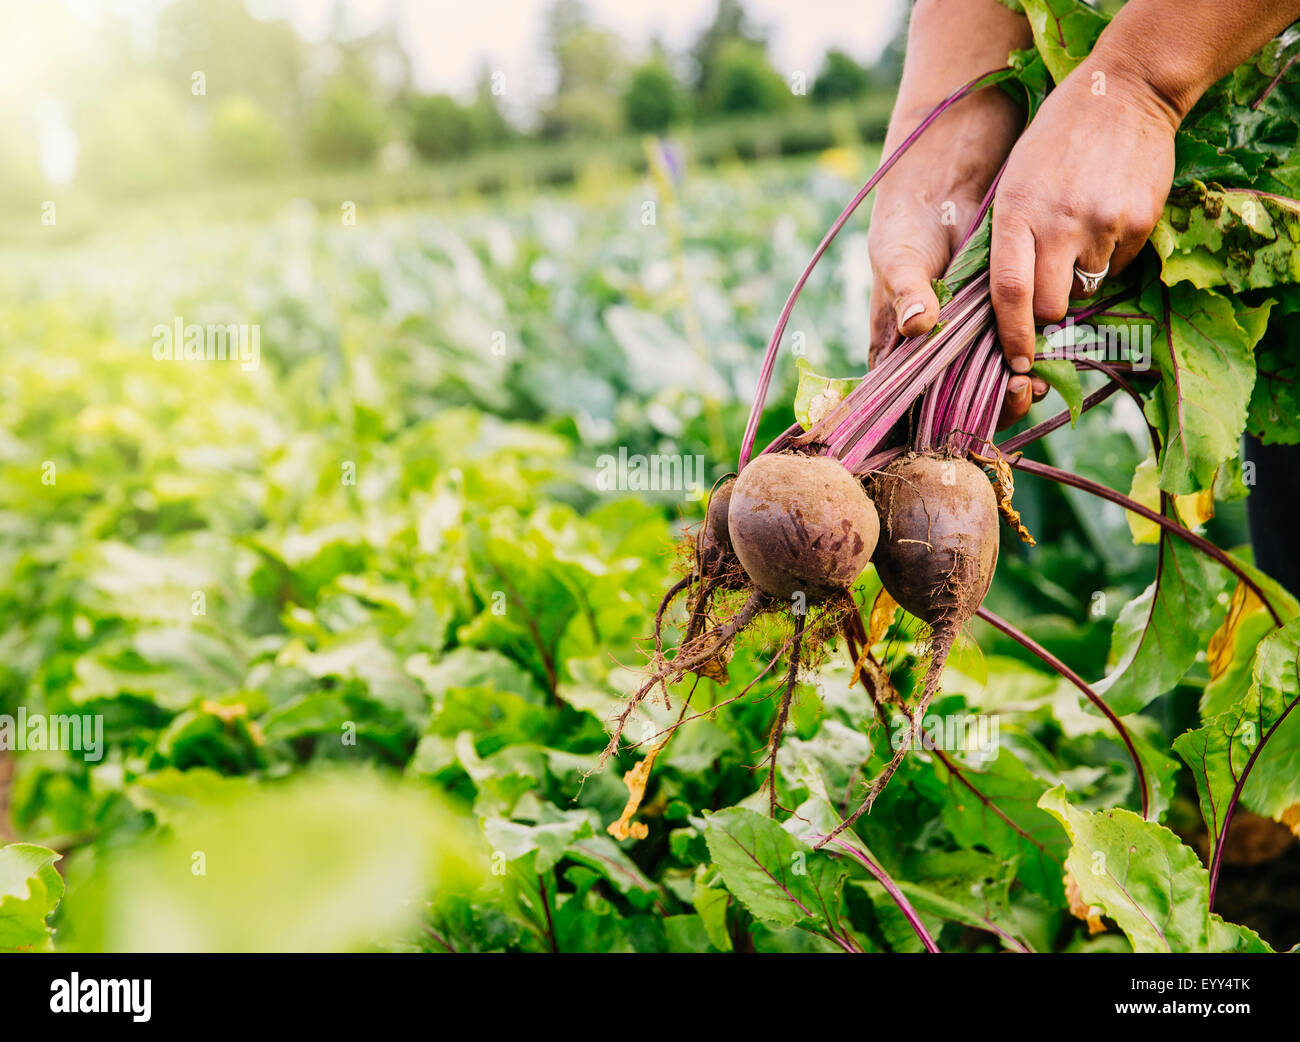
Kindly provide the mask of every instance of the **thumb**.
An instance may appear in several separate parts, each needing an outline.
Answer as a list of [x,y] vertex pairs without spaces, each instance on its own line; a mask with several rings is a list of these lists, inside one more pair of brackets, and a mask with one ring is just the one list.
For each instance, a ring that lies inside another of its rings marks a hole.
[[928,215],[914,213],[907,209],[873,211],[868,243],[874,277],[871,298],[873,355],[888,350],[895,335],[918,336],[930,331],[938,321],[939,303],[930,283],[931,277],[941,274],[950,257],[951,245],[942,233],[944,229]]
[[918,336],[931,330],[938,321],[939,303],[931,284],[930,272],[917,264],[900,265],[886,273],[886,282],[895,316],[896,328],[906,337]]

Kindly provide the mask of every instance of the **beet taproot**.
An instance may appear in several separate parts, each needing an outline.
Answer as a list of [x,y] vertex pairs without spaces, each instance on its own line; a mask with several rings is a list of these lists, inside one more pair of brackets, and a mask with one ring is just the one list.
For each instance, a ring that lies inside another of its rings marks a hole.
[[872,477],[871,486],[883,520],[883,531],[873,561],[885,588],[901,606],[930,625],[929,656],[920,698],[909,712],[910,722],[906,740],[898,743],[893,758],[873,783],[866,799],[848,822],[872,806],[912,745],[919,742],[927,708],[937,690],[944,667],[962,627],[980,606],[991,582],[997,559],[999,534],[997,500],[990,481],[978,467],[962,457],[916,453],[896,461]]
[[793,453],[759,455],[744,468],[732,487],[728,512],[728,533],[737,558],[754,584],[772,596],[787,600],[802,592],[808,603],[818,603],[849,587],[869,562],[879,534],[879,517],[861,482],[834,458]]
[[701,576],[710,576],[721,570],[725,562],[734,552],[729,532],[728,515],[732,492],[736,480],[734,476],[726,479],[713,490],[708,503],[704,524],[699,531],[697,545],[697,567]]
[[935,627],[950,620],[960,627],[980,606],[991,582],[998,554],[998,512],[996,496],[989,480],[977,466],[962,458],[917,454],[900,459],[872,478],[872,490],[883,521],[883,535],[873,560],[885,588],[907,611]]

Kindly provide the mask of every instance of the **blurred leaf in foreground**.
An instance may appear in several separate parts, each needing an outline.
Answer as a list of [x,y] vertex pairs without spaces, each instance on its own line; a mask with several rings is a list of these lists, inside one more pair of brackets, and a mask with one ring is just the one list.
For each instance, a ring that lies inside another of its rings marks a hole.
[[50,928],[46,924],[46,918],[57,906],[64,893],[64,882],[53,865],[60,855],[43,847],[19,843],[0,847],[0,952],[45,951],[52,949]]
[[137,951],[327,951],[367,949],[398,937],[417,923],[425,899],[438,887],[472,884],[487,864],[465,822],[427,793],[360,772],[328,772],[262,786],[250,793],[216,784],[205,799],[189,787],[184,805],[172,806],[170,831],[107,855],[81,887],[71,886],[69,922],[76,927],[70,946],[80,950]]

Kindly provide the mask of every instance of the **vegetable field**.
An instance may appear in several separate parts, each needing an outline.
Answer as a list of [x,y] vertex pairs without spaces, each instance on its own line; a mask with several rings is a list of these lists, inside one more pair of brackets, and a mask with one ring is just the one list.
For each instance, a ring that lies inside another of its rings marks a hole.
[[[691,566],[679,550],[682,527],[701,522],[709,488],[734,467],[772,322],[820,236],[879,158],[856,149],[699,175],[654,148],[645,182],[589,182],[577,191],[428,211],[283,208],[272,221],[105,233],[87,242],[5,257],[0,396],[0,712],[13,719],[0,761],[0,948],[32,950],[763,951],[1246,951],[1300,942],[1300,913],[1242,891],[1261,871],[1227,842],[1221,808],[1231,799],[1238,834],[1286,848],[1300,795],[1295,766],[1296,622],[1280,628],[1238,577],[1119,506],[1019,473],[1014,501],[1034,548],[1003,527],[997,573],[984,604],[1105,695],[1113,720],[1022,644],[981,619],[962,628],[923,726],[929,743],[908,752],[871,810],[827,848],[816,848],[891,759],[908,725],[873,696],[843,640],[826,639],[799,665],[775,761],[764,760],[783,692],[793,617],[763,616],[718,674],[668,682],[629,715],[622,748],[601,768],[608,726],[642,678],[660,595]],[[798,371],[860,375],[866,364],[865,216],[848,225],[794,311],[757,444],[767,444],[792,422]],[[1144,413],[1118,394],[1026,453],[1162,508]],[[927,663],[922,625],[891,605],[870,565],[852,587],[875,659],[902,700],[918,693]],[[1239,472],[1226,465],[1213,492],[1179,499],[1180,512],[1249,570]],[[169,330],[252,325],[260,351],[227,360],[165,356]],[[79,751],[40,742],[21,718],[86,720]],[[636,461],[675,460],[681,482],[647,483]],[[1285,621],[1296,602],[1257,576]],[[1057,381],[1076,406],[1097,382]],[[1027,421],[1044,420],[1067,404],[1054,394]]]

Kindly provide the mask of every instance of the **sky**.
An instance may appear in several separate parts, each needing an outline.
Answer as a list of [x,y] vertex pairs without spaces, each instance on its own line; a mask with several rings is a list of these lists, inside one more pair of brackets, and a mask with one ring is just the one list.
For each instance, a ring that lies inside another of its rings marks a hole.
[[[550,70],[541,53],[544,17],[551,0],[244,0],[253,15],[265,18],[287,17],[304,38],[320,41],[328,34],[337,8],[343,8],[351,31],[362,33],[393,22],[411,59],[416,88],[468,97],[481,68],[505,74],[507,110],[520,118],[537,109],[550,88]],[[866,64],[874,62],[900,26],[907,0],[744,0],[751,21],[768,31],[772,60],[783,73],[804,72],[811,83],[828,48],[839,47]],[[676,54],[687,49],[711,20],[717,0],[585,0],[594,23],[613,31],[623,42],[631,59],[645,55],[653,39],[660,39]],[[73,177],[77,145],[62,110],[47,104],[37,113],[42,143],[42,164],[51,179],[61,183]],[[91,20],[104,11],[128,15],[146,36],[167,0],[62,0],[77,15]],[[23,77],[22,69],[7,66],[41,61],[39,50],[21,41],[10,41],[10,61],[0,60],[0,81]],[[43,0],[0,0],[0,12],[9,3],[38,2]]]
[[[413,60],[416,85],[425,90],[465,94],[481,62],[505,74],[512,93],[533,95],[546,89],[545,71],[537,57],[543,17],[549,0],[344,0],[353,29],[365,30],[394,17]],[[860,61],[873,61],[892,38],[902,18],[906,0],[746,0],[752,20],[771,29],[772,57],[782,72],[806,71],[812,80],[824,51],[833,46],[846,50]],[[616,32],[627,44],[633,56],[643,52],[656,34],[678,52],[691,44],[711,18],[716,0],[588,0],[587,6],[596,22]],[[252,0],[250,7],[256,14],[287,16],[305,37],[319,39],[327,31],[335,0]]]

